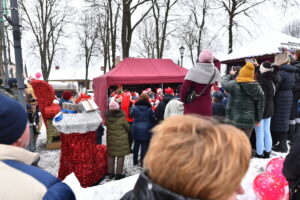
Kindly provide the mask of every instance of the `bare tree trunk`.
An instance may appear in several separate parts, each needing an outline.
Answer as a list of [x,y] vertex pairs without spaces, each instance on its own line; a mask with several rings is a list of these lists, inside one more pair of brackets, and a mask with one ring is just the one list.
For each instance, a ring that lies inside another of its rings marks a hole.
[[220,0],[216,0],[222,8],[224,8],[228,16],[228,23],[227,27],[228,31],[228,51],[230,54],[233,50],[233,39],[234,35],[233,30],[234,27],[238,28],[240,26],[235,19],[239,16],[243,15],[247,17],[251,18],[248,11],[267,1],[268,0],[245,0],[241,1],[237,0],[230,0],[226,1]]
[[152,0],[148,0],[138,1],[136,5],[132,6],[132,0],[122,0],[123,9],[122,24],[121,39],[123,55],[123,58],[129,57],[129,53],[131,44],[132,36],[134,29],[141,23],[151,10],[153,6],[153,3],[152,5],[137,21],[132,27],[132,24],[131,19],[132,15],[138,7],[142,5],[147,2],[149,2]]
[[232,50],[233,46],[233,20],[231,16],[229,19],[228,32],[229,36],[228,47],[228,53],[232,53],[233,49]]
[[[3,81],[5,78],[4,70],[3,55],[2,57],[3,53],[3,44],[2,40],[3,42],[2,34],[0,34],[0,77]],[[1,23],[0,26],[0,30],[1,28],[1,24],[2,26],[4,25],[3,22],[0,22]]]

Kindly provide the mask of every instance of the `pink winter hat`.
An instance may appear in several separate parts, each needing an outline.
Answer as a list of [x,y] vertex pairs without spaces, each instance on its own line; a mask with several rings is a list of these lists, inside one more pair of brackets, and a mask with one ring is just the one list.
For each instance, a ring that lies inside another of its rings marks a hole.
[[114,110],[118,110],[120,107],[118,103],[114,100],[112,99],[109,104],[109,109]]
[[211,51],[209,50],[204,50],[200,53],[199,58],[199,62],[202,63],[213,63],[214,56],[213,55]]

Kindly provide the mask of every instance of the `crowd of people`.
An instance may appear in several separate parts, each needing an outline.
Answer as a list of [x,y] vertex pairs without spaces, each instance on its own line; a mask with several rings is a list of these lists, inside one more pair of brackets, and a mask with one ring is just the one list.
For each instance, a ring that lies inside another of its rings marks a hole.
[[[272,150],[278,152],[285,153],[288,151],[287,140],[289,140],[289,145],[293,147],[285,164],[285,174],[293,173],[292,177],[288,176],[287,179],[289,181],[291,188],[295,188],[298,179],[299,175],[291,164],[291,154],[295,160],[295,151],[300,153],[295,146],[297,145],[296,139],[300,132],[299,125],[299,118],[298,107],[300,83],[300,50],[295,51],[293,55],[287,52],[283,52],[275,56],[274,62],[266,61],[259,64],[255,59],[251,59],[251,62],[246,62],[244,66],[238,69],[232,68],[228,74],[221,78],[219,70],[212,53],[208,50],[203,50],[199,56],[199,62],[192,68],[188,72],[182,84],[175,92],[172,88],[165,89],[165,93],[161,93],[161,89],[157,88],[158,94],[153,94],[151,87],[141,93],[140,97],[136,92],[133,99],[130,92],[127,90],[127,94],[132,101],[128,101],[128,106],[122,106],[123,111],[132,119],[130,133],[133,137],[134,148],[133,165],[137,165],[139,148],[141,145],[140,165],[143,166],[145,154],[148,150],[149,143],[152,144],[152,134],[151,129],[158,124],[163,123],[169,116],[176,115],[196,114],[206,117],[213,117],[221,123],[232,125],[237,128],[243,131],[249,140],[254,137],[254,141],[252,143],[253,157],[265,159],[270,157]],[[126,94],[126,91],[122,93],[119,88],[116,92],[111,95],[110,102],[116,101],[123,105],[122,100]],[[299,162],[296,166],[300,167]],[[156,98],[159,95],[161,99]]]
[[[104,122],[98,129],[98,143],[101,143],[105,124],[108,160],[107,175],[109,179],[119,180],[125,177],[123,168],[125,156],[133,153],[133,165],[144,168],[133,190],[124,195],[123,200],[146,199],[235,199],[237,194],[243,194],[241,181],[248,169],[251,156],[262,159],[269,158],[272,151],[288,152],[287,140],[291,148],[284,164],[283,173],[289,182],[291,199],[299,199],[300,175],[300,148],[300,123],[298,109],[298,103],[300,96],[300,50],[296,50],[293,55],[287,52],[283,52],[275,56],[274,62],[266,61],[259,63],[253,59],[240,68],[232,68],[229,73],[222,78],[220,74],[220,64],[210,50],[204,50],[200,53],[197,64],[189,70],[182,84],[175,88],[156,88],[155,94],[150,87],[140,93],[127,91],[120,86],[110,94],[108,110],[104,114]],[[22,149],[29,144],[29,128],[26,124],[27,117],[22,116],[25,112],[6,89],[0,88],[0,147],[5,153],[0,153],[0,176],[5,175],[6,179],[13,179],[15,184],[25,184],[26,178],[18,178],[8,177],[6,171],[18,170],[9,176],[25,173],[35,177],[35,168],[29,165],[36,161],[37,155]],[[52,180],[50,184],[43,182],[40,176],[35,184],[46,184],[42,191],[25,199],[40,199],[44,196],[55,195],[50,199],[75,199],[74,195],[68,186],[39,169],[39,173]],[[15,193],[8,189],[0,191],[0,196],[7,195],[8,199],[18,199]],[[60,100],[60,104],[71,101],[73,93],[65,91]],[[35,103],[29,87],[27,93],[27,102],[32,107]],[[28,112],[32,117],[30,124],[36,124],[34,116],[36,108]],[[251,137],[255,136],[255,142],[251,143]],[[0,180],[0,185],[7,181]]]

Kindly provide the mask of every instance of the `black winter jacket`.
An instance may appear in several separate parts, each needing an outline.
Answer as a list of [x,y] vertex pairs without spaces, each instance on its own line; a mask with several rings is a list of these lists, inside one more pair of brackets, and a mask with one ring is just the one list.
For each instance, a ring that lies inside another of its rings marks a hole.
[[262,88],[264,92],[265,101],[264,108],[263,119],[265,119],[269,118],[273,115],[274,111],[274,98],[276,90],[276,88],[281,79],[281,78],[278,73],[273,72],[269,71],[262,74],[260,76],[258,81]]
[[292,192],[290,196],[293,197],[290,199],[295,200],[299,200],[300,198],[300,136],[299,134],[290,150],[289,154],[287,155],[285,160],[283,169],[283,173],[289,183],[290,191],[296,191],[296,193]]
[[151,180],[149,178],[145,173],[141,173],[137,181],[133,190],[125,194],[121,199],[122,200],[197,200],[192,198],[184,197],[176,193],[171,192],[170,190],[166,189],[155,183]]
[[214,102],[212,105],[212,110],[213,116],[218,116],[225,117],[226,110],[225,109],[225,104],[224,106],[223,102]]
[[167,94],[163,97],[163,99],[158,105],[154,113],[155,118],[157,121],[161,121],[164,120],[164,115],[166,107],[170,100],[174,99],[175,97],[173,95]]
[[297,109],[298,105],[298,101],[300,98],[300,63],[298,62],[297,62],[292,65],[296,67],[295,80],[295,85],[293,93],[293,103],[291,111],[290,120],[296,120],[294,119],[298,118],[298,113]]
[[281,78],[281,80],[279,84],[275,95],[274,102],[274,114],[271,121],[271,130],[277,132],[287,132],[289,128],[289,122],[290,116],[293,100],[293,92],[295,85],[295,77],[296,67],[293,66],[288,64],[284,64],[279,67],[279,72],[278,72]]

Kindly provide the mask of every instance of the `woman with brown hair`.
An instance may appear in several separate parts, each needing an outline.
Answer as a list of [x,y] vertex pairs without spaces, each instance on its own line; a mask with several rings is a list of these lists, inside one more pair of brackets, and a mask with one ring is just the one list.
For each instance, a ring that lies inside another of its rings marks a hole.
[[144,161],[145,173],[141,174],[133,190],[124,195],[123,200],[142,200],[140,199],[155,200],[169,199],[178,200],[186,199],[217,200],[234,200],[238,194],[242,194],[243,190],[240,184],[248,168],[251,155],[251,147],[247,136],[240,130],[230,125],[216,124],[211,121],[193,116],[185,115],[187,116],[175,116],[167,118],[160,124],[153,129],[154,134],[147,154]]

